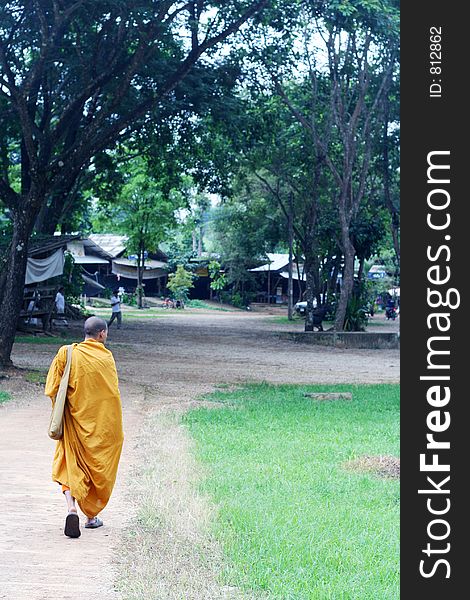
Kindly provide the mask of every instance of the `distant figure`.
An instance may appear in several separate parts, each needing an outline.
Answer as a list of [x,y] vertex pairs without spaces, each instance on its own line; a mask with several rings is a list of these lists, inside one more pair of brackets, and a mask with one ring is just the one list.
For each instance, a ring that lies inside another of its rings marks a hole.
[[56,312],[60,315],[63,316],[65,312],[65,305],[64,288],[60,287],[56,294],[55,301]]
[[59,318],[56,323],[64,325],[69,325],[65,317],[65,305],[64,288],[61,286],[57,292],[55,299],[55,306],[56,312]]
[[[97,515],[104,509],[108,502],[114,486],[123,442],[122,413],[116,366],[112,353],[105,347],[108,332],[105,320],[92,316],[84,322],[85,340],[73,345],[71,366],[64,415],[63,437],[57,442],[53,461],[52,480],[61,485],[67,504],[67,514],[65,522],[64,534],[71,538],[78,538],[81,534],[76,502],[87,518],[84,527],[90,529],[101,527],[104,523]],[[62,346],[53,360],[48,374],[44,393],[52,399],[56,397],[67,360],[67,346]]]
[[117,319],[117,329],[121,329],[122,317],[120,304],[119,289],[114,289],[110,300],[112,309],[112,313],[111,318],[108,322],[108,328],[115,319]]
[[32,325],[37,325],[39,320],[35,317],[31,317],[36,308],[37,310],[40,300],[40,294],[38,290],[34,290],[32,299],[28,303],[27,311],[30,315],[26,320],[25,318],[25,323]]

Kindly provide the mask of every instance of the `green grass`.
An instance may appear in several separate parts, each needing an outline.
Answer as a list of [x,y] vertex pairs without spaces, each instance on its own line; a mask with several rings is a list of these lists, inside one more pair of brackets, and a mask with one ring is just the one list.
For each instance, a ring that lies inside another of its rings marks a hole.
[[[152,319],[164,317],[168,311],[167,309],[162,309],[153,307],[148,309],[126,308],[122,309],[122,317],[124,322],[127,319],[131,320],[140,319]],[[93,308],[92,310],[93,314],[107,320],[111,317],[111,312],[109,308]],[[174,312],[181,312],[175,310]]]
[[11,398],[10,394],[9,394],[6,392],[0,391],[0,404],[1,404],[10,400]]
[[25,378],[28,382],[33,383],[35,383],[43,385],[45,385],[47,376],[47,372],[37,371],[29,371],[25,374]]
[[274,322],[282,324],[288,324],[290,325],[295,324],[299,324],[304,322],[304,318],[295,314],[294,313],[293,319],[289,320],[287,316],[275,316],[270,319]]
[[[138,318],[145,319],[161,318],[162,317],[185,313],[185,309],[169,309],[157,306],[158,307],[153,306],[149,308],[139,309],[136,307],[132,307],[122,306],[122,313],[123,319],[129,318],[132,319]],[[230,312],[232,310],[237,310],[234,308],[228,308],[225,306],[218,306],[214,303],[210,304],[201,300],[194,299],[196,300],[190,300],[186,303],[185,308],[210,310]],[[111,317],[111,312],[110,308],[96,307],[91,307],[90,310],[99,317]]]
[[[274,386],[262,384],[245,386],[233,392],[217,391],[209,398],[226,404],[222,409],[196,409],[185,415],[184,421],[195,440],[197,457],[206,467],[208,477],[201,485],[219,508],[215,531],[225,550],[229,565],[223,575],[225,582],[247,589],[268,592],[270,598],[282,600],[396,600],[399,596],[399,482],[343,469],[344,462],[365,455],[399,455],[399,385],[351,386]],[[305,391],[353,391],[353,401],[318,402],[302,397]]]
[[186,307],[191,308],[198,308],[218,311],[229,312],[234,311],[232,310],[237,310],[236,307],[232,307],[228,308],[225,306],[218,306],[217,304],[213,303],[210,304],[202,300],[196,299],[192,299],[194,300],[190,300],[186,303]]

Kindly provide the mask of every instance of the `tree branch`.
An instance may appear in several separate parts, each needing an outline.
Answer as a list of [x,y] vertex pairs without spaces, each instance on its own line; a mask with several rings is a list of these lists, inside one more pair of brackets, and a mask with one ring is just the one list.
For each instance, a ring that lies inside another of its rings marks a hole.
[[20,197],[18,193],[14,191],[5,179],[0,178],[0,195],[3,199],[7,207],[11,209],[17,209],[19,205],[19,201]]

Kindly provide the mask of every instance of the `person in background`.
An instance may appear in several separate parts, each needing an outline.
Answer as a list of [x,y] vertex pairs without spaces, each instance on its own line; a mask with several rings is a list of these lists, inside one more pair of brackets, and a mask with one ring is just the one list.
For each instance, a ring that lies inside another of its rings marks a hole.
[[117,328],[120,329],[122,322],[122,316],[120,304],[119,289],[114,289],[110,301],[111,302],[112,314],[110,319],[108,322],[108,328],[115,319],[117,319]]
[[[84,527],[89,530],[101,527],[104,523],[97,515],[104,509],[110,498],[115,482],[123,443],[122,408],[116,367],[113,355],[105,346],[108,331],[106,321],[97,317],[90,317],[85,321],[84,328],[85,339],[81,343],[73,344],[71,364],[64,415],[63,436],[57,443],[53,462],[52,479],[61,486],[67,505],[64,534],[72,539],[82,535],[75,501],[87,518]],[[62,346],[53,360],[48,374],[44,393],[52,399],[56,397],[67,360],[67,346]]]
[[65,312],[65,305],[64,288],[61,286],[58,290],[55,299],[55,303],[56,311],[58,315],[63,316]]
[[57,323],[60,323],[64,325],[69,325],[65,317],[65,305],[64,288],[62,285],[58,290],[55,299],[55,308],[58,318]]

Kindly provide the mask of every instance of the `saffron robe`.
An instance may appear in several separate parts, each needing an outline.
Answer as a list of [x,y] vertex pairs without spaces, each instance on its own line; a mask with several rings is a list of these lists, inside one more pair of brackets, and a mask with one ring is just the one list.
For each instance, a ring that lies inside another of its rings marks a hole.
[[[123,441],[122,412],[117,373],[113,355],[102,343],[92,339],[88,339],[78,344],[73,344],[72,359],[64,415],[63,438],[57,442],[52,469],[52,479],[60,484],[68,486],[84,514],[90,518],[96,516],[108,504],[115,482]],[[59,350],[50,367],[46,381],[45,394],[53,400],[57,393],[67,357],[67,347],[63,346]]]

